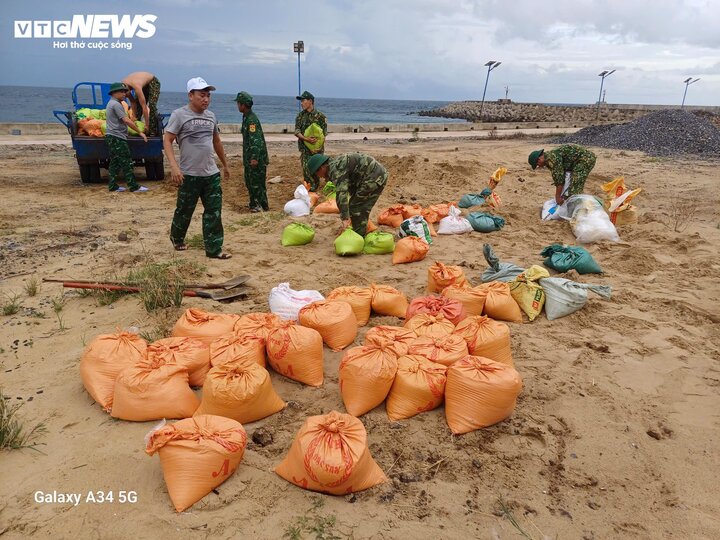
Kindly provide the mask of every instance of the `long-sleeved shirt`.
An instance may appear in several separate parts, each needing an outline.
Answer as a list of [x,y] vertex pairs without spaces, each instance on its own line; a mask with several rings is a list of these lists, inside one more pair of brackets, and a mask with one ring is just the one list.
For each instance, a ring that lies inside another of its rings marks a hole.
[[351,213],[350,204],[350,196],[374,191],[380,185],[384,185],[387,174],[386,169],[372,157],[361,153],[346,153],[329,159],[328,178],[336,185],[336,200],[342,219],[348,219]]
[[268,165],[269,159],[267,149],[262,127],[258,118],[252,110],[243,115],[243,120],[241,130],[243,138],[243,162],[246,166],[252,159],[257,160],[259,165]]
[[595,154],[586,148],[575,144],[566,144],[545,153],[545,165],[551,172],[554,186],[564,185],[566,172],[572,172],[570,188],[567,195],[569,196],[582,193],[588,176],[595,165],[596,158]]
[[[294,135],[304,135],[305,130],[313,123],[318,124],[322,129],[324,134],[327,135],[327,120],[324,114],[315,108],[312,112],[304,111],[300,111],[296,117]],[[310,150],[306,147],[301,139],[298,139],[298,147],[300,151],[310,153]],[[324,144],[323,147],[314,153],[324,153]]]

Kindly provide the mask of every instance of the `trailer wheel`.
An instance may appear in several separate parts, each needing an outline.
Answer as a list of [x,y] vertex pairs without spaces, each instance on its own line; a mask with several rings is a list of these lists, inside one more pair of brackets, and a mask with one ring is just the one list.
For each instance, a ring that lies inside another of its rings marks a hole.
[[91,165],[85,164],[80,163],[79,165],[81,181],[84,183],[92,183],[91,172]]

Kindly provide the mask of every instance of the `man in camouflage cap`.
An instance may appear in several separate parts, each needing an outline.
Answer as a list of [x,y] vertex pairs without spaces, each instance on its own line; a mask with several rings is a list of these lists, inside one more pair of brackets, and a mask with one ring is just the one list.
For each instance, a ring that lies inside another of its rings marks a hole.
[[384,167],[371,156],[361,153],[347,153],[332,158],[322,154],[314,154],[308,161],[308,171],[315,178],[315,182],[319,184],[318,178],[333,182],[336,187],[336,200],[340,213],[343,229],[351,226],[356,233],[365,236],[367,232],[367,225],[370,213],[387,183],[388,173]]
[[562,205],[569,196],[583,193],[585,183],[596,162],[596,155],[586,148],[576,144],[566,144],[547,152],[541,149],[531,152],[527,160],[532,168],[547,167],[551,172],[553,183],[556,187],[555,200],[558,205]]
[[314,145],[318,140],[314,137],[305,137],[304,133],[309,126],[314,123],[320,127],[325,135],[327,134],[327,120],[324,114],[314,108],[314,95],[307,91],[305,91],[295,99],[300,100],[302,110],[298,113],[295,123],[295,135],[298,139],[298,147],[301,154],[300,156],[304,179],[311,186],[310,191],[316,191],[318,182],[308,170],[307,165],[309,159],[313,154],[324,154],[324,144],[318,149],[312,152],[304,143],[306,141]]
[[243,155],[244,177],[249,196],[249,207],[252,212],[258,212],[269,209],[266,188],[266,175],[269,159],[265,140],[261,124],[256,114],[252,111],[253,97],[245,91],[240,91],[235,98],[239,110],[243,115],[243,119],[241,131],[243,138]]

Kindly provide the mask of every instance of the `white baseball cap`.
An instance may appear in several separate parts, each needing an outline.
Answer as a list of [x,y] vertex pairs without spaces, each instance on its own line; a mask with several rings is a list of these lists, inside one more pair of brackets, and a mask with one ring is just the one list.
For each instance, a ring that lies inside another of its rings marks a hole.
[[187,91],[190,92],[194,90],[205,90],[214,91],[217,89],[213,86],[208,84],[203,78],[199,77],[195,77],[188,80],[187,85]]

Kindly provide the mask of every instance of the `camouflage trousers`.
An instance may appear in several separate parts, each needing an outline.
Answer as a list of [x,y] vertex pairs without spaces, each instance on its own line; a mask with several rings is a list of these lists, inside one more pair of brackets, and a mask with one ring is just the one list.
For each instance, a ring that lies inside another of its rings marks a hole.
[[254,167],[249,164],[244,164],[244,180],[249,196],[249,204],[250,208],[262,207],[264,210],[268,210],[268,204],[266,186],[266,180],[267,166],[261,163]]
[[133,169],[134,165],[127,140],[110,135],[106,135],[105,140],[109,148],[109,154],[110,156],[108,169],[109,175],[109,181],[108,185],[109,191],[116,191],[119,187],[117,181],[119,175],[122,175],[128,186],[131,191],[137,190],[139,186],[135,179]]
[[367,233],[367,225],[370,213],[381,194],[387,182],[388,176],[387,170],[382,174],[372,179],[365,179],[358,189],[349,193],[349,211],[353,230],[357,233],[364,237]]
[[[149,109],[150,119],[142,118],[146,124],[146,136],[155,136],[159,135],[157,103],[159,99],[161,84],[157,77],[153,77],[142,89],[145,99]],[[143,112],[138,100],[135,100],[135,110],[136,118],[139,119],[143,116]]]
[[[308,162],[311,156],[313,155],[307,147],[303,144],[300,153],[300,157],[304,180],[308,183],[311,187],[310,191],[316,191],[319,184],[319,180],[311,175],[308,169]],[[323,147],[316,153],[324,153],[324,147]]]
[[573,195],[582,194],[584,190],[584,186],[588,177],[596,162],[596,156],[585,158],[578,161],[571,172],[571,181],[567,195],[568,197]]
[[186,234],[199,198],[202,202],[204,209],[202,219],[203,236],[206,255],[212,257],[221,254],[224,238],[224,232],[221,219],[222,201],[221,177],[219,173],[209,176],[198,176],[184,175],[183,182],[178,189],[177,203],[171,227],[170,238],[175,246],[184,244]]

